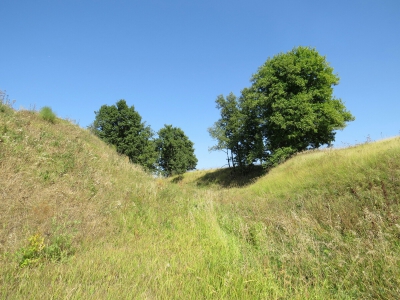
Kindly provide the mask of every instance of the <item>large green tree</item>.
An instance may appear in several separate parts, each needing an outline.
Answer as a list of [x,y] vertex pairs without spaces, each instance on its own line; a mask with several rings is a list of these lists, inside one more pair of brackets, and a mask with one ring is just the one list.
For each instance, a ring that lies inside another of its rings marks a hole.
[[193,143],[188,138],[180,128],[174,127],[171,125],[165,125],[158,133],[158,137],[156,140],[156,147],[159,154],[158,165],[163,175],[168,176],[185,173],[187,171],[195,169],[197,163],[197,159],[194,153]]
[[154,170],[157,157],[157,153],[155,149],[155,144],[153,138],[154,135],[150,127],[145,124],[137,111],[136,113],[134,106],[128,107],[126,101],[121,99],[114,105],[109,106],[105,105],[101,106],[100,110],[95,112],[96,116],[92,128],[96,135],[109,144],[115,145],[117,152],[128,156],[131,162],[141,165],[149,170]]
[[267,60],[251,78],[251,87],[243,89],[241,97],[237,99],[232,93],[225,98],[219,95],[216,102],[222,116],[208,131],[213,138],[219,143],[210,149],[230,151],[233,157],[233,161],[242,166],[258,161],[263,162],[267,165],[276,165],[298,151],[332,144],[335,138],[336,131],[345,127],[347,122],[354,120],[353,116],[345,107],[342,101],[333,96],[333,87],[339,83],[339,77],[333,73],[333,69],[326,60],[315,49],[307,47],[298,47],[287,53],[281,53]]
[[333,69],[326,60],[324,56],[320,55],[315,49],[307,47],[298,47],[287,53],[281,53],[267,60],[251,78],[252,86],[243,90],[241,103],[243,113],[252,120],[256,120],[258,137],[264,146],[263,151],[255,150],[254,155],[270,164],[275,164],[296,152],[312,148],[317,148],[325,144],[329,145],[334,141],[336,130],[343,129],[347,122],[354,120],[353,116],[345,107],[342,101],[333,96],[333,87],[339,83],[339,76],[333,73]]

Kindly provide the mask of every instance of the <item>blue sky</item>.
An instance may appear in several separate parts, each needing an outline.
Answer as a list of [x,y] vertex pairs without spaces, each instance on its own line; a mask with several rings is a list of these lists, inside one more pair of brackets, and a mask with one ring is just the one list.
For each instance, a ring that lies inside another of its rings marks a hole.
[[170,0],[123,1],[119,0],[1,0],[0,5],[1,18],[0,35],[1,39],[0,56],[0,90],[6,90],[10,98],[16,100],[14,108],[38,109],[49,105],[59,117],[74,119],[82,128],[94,121],[94,112],[104,104],[113,105],[120,99],[124,99],[137,110],[144,120],[156,132],[166,124],[180,127],[194,143],[199,169],[220,167],[226,164],[224,153],[207,152],[214,143],[206,131],[219,117],[219,111],[214,107],[217,95],[232,92],[239,96],[242,89],[250,85],[250,78],[268,58],[301,45],[315,47],[327,60],[342,80],[334,90],[335,97],[342,99],[356,119],[336,135],[335,148],[367,141],[368,136],[373,140],[399,135],[400,129],[400,0],[313,1],[307,0],[268,1]]

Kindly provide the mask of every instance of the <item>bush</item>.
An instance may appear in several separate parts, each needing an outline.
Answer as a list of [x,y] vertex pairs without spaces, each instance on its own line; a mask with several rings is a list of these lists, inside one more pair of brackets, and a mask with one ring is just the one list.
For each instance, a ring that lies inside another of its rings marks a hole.
[[39,114],[42,118],[42,119],[51,123],[55,123],[56,116],[55,114],[50,107],[46,106],[40,110]]

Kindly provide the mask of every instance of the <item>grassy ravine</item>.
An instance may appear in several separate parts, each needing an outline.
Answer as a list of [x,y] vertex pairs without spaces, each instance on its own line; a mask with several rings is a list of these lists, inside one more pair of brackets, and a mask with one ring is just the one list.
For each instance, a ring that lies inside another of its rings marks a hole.
[[[298,155],[265,175],[254,172],[240,179],[223,170],[195,171],[170,179],[155,179],[133,165],[91,134],[68,121],[59,119],[52,123],[41,118],[38,113],[24,110],[15,111],[0,102],[0,299],[398,299],[400,295],[400,137],[341,150],[318,151]],[[229,178],[236,184],[229,186]]]

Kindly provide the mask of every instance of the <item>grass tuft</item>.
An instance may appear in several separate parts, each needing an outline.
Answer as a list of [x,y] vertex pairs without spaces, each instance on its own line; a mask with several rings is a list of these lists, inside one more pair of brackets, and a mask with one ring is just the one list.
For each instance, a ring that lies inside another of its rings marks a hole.
[[46,121],[54,124],[56,119],[56,115],[55,114],[50,107],[46,106],[39,111],[39,115],[40,115],[42,119]]

